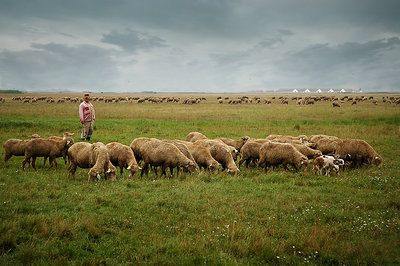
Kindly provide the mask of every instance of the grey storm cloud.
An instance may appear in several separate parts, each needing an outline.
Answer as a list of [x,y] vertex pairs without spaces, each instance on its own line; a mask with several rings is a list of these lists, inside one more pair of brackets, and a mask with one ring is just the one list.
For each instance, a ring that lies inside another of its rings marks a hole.
[[113,31],[107,34],[103,34],[101,41],[107,43],[115,45],[129,52],[133,52],[139,50],[147,50],[158,47],[166,47],[166,41],[161,38],[157,36],[149,35],[151,34],[135,31],[127,28],[124,32]]
[[400,84],[400,23],[400,0],[377,1],[373,0],[338,0],[334,1],[306,0],[301,1],[287,0],[276,1],[244,0],[192,0],[147,0],[127,1],[89,0],[85,1],[71,0],[2,0],[0,12],[0,70],[0,88],[24,88],[33,90],[41,88],[96,88],[108,90],[129,89],[138,91],[147,90],[165,91],[169,89],[203,91],[235,91],[257,89],[275,89],[281,87],[322,87],[361,86],[373,90],[399,90]]

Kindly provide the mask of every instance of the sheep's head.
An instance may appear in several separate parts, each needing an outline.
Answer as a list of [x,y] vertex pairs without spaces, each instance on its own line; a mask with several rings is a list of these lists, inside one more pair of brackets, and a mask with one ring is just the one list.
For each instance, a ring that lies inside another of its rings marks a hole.
[[322,155],[322,152],[318,150],[314,152],[314,158],[318,157]]
[[196,170],[196,166],[194,162],[193,161],[189,161],[185,166],[185,168],[189,173],[193,174]]
[[300,169],[304,169],[302,170],[305,171],[307,170],[308,162],[308,158],[305,156],[301,156],[300,163]]
[[232,168],[228,168],[227,172],[232,175],[234,175],[239,172],[241,172],[239,171],[241,170],[236,167]]
[[111,162],[108,164],[108,168],[105,174],[106,179],[111,179],[109,180],[115,181],[116,179],[116,171],[117,173],[115,166],[112,165]]
[[219,164],[218,162],[214,160],[211,164],[208,165],[208,169],[211,171],[216,173],[216,171],[217,173],[219,168]]
[[139,171],[139,166],[136,164],[132,164],[130,165],[126,168],[129,172],[129,177],[132,178],[133,178],[133,175]]
[[372,163],[376,165],[379,169],[381,169],[383,161],[382,157],[380,156],[375,156],[372,161]]

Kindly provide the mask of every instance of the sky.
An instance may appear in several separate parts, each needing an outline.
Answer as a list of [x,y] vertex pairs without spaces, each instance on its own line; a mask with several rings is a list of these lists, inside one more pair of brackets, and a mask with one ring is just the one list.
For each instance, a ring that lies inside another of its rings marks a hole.
[[34,92],[46,91],[140,92],[145,91],[170,92],[226,92],[273,91],[285,88],[351,88],[366,91],[400,91],[400,0],[394,0],[228,0],[4,0],[0,0],[0,90],[15,89]]

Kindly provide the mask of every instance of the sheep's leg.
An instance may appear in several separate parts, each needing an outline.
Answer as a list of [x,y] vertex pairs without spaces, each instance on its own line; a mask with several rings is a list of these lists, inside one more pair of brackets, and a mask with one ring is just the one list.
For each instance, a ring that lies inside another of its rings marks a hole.
[[55,167],[55,169],[58,170],[58,165],[56,159],[56,155],[55,157],[54,155],[53,160]]
[[6,153],[4,159],[4,160],[6,166],[8,164],[8,160],[12,157],[12,154],[10,153]]
[[[240,170],[241,165],[245,160],[243,157],[239,160],[238,167]],[[247,163],[246,166],[247,168]]]
[[47,156],[44,156],[43,165],[43,167],[45,167],[47,159]]
[[122,177],[123,174],[123,165],[120,164],[119,166],[120,168],[120,173]]
[[24,172],[25,170],[25,165],[28,160],[28,165],[30,162],[29,161],[30,157],[27,156],[29,155],[25,155],[25,157],[22,163],[22,168]]
[[74,180],[75,178],[75,173],[77,165],[73,163],[71,163],[68,170],[68,178],[72,172],[72,176]]
[[145,172],[147,177],[148,175],[148,170],[149,164],[145,162],[141,172],[141,177],[143,177],[143,175]]
[[36,156],[34,156],[33,155],[31,164],[34,170],[37,171],[37,169],[35,165],[36,160]]

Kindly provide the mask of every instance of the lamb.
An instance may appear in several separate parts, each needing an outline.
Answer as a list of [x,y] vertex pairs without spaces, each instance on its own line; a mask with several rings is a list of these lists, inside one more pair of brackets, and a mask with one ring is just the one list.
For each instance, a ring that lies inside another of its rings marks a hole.
[[121,176],[123,173],[123,169],[126,168],[129,172],[129,176],[132,180],[133,179],[133,175],[138,172],[139,168],[132,150],[129,146],[116,142],[113,142],[106,145],[110,158],[111,163],[115,166],[119,166]]
[[199,132],[193,132],[189,133],[186,137],[186,141],[193,142],[193,143],[198,140],[203,139],[209,139],[206,136]]
[[298,171],[303,167],[305,172],[308,162],[308,158],[298,151],[293,145],[287,143],[265,142],[260,148],[260,156],[258,166],[259,167],[264,165],[265,172],[267,172],[267,166],[276,166],[282,164],[286,168],[288,164],[291,165]]
[[206,140],[202,139],[204,140],[198,140],[194,143],[204,147],[208,148],[210,152],[214,159],[218,161],[222,165],[223,169],[227,168],[229,173],[233,175],[240,171],[237,167],[233,159],[231,152],[229,148],[226,144],[221,144],[221,142],[216,140]]
[[239,152],[242,147],[246,142],[249,138],[248,136],[244,136],[239,139],[240,140],[235,140],[227,138],[218,138],[218,140],[220,140],[226,144],[233,147]]
[[106,147],[103,143],[99,142],[92,144],[84,142],[79,142],[74,144],[69,148],[68,153],[71,163],[68,169],[68,178],[72,173],[72,176],[75,180],[75,172],[78,165],[81,168],[91,168],[88,173],[88,184],[94,180],[100,180],[100,174],[104,173],[106,179],[115,180],[116,178],[116,170],[115,166],[111,163],[110,158],[108,151]]
[[149,165],[154,167],[161,166],[162,170],[162,175],[166,175],[166,170],[167,166],[170,170],[171,176],[173,176],[173,168],[177,167],[177,175],[179,174],[179,170],[181,167],[192,174],[195,170],[195,164],[190,160],[174,145],[170,143],[163,142],[159,140],[154,139],[149,141],[148,141],[141,146],[141,151],[144,164],[142,169],[141,176],[143,176],[143,173],[148,173]]
[[334,153],[339,155],[341,159],[349,155],[351,156],[352,162],[355,166],[360,166],[364,164],[370,165],[375,164],[379,169],[382,167],[383,159],[366,141],[357,139],[341,139],[337,144]]
[[[4,161],[6,165],[8,164],[8,160],[13,156],[24,156],[25,154],[25,147],[26,143],[31,140],[12,139],[8,139],[3,145],[4,151],[5,149],[5,154]],[[37,134],[32,134],[34,135],[30,135],[31,139],[39,138],[41,137]]]
[[23,170],[25,170],[25,165],[32,157],[32,166],[36,172],[37,169],[35,165],[36,157],[49,157],[50,164],[49,169],[55,164],[55,168],[57,169],[57,164],[56,157],[61,156],[63,152],[69,148],[73,141],[72,139],[68,138],[60,141],[45,139],[33,139],[27,142],[25,146],[25,158],[22,163]]
[[339,164],[341,164],[341,162],[333,156],[328,156],[324,155],[318,157],[314,159],[313,164],[313,171],[316,172],[321,175],[325,170],[325,173],[326,177],[330,173],[332,169],[336,172],[337,175],[339,175]]
[[[71,141],[71,145],[75,143],[71,137],[75,134],[74,133],[64,132],[63,137],[55,136],[51,136],[46,139],[57,140],[59,140],[57,141],[63,140],[67,138]],[[67,150],[64,150],[62,154],[59,156],[57,157],[63,157],[65,165],[67,165],[67,161],[68,155]],[[46,164],[47,158],[47,156],[44,156],[43,166],[47,165]]]
[[219,164],[212,156],[210,152],[207,148],[200,145],[195,144],[191,142],[182,141],[178,141],[185,144],[189,150],[196,162],[200,169],[203,167],[204,168],[210,171],[215,173],[218,172]]

